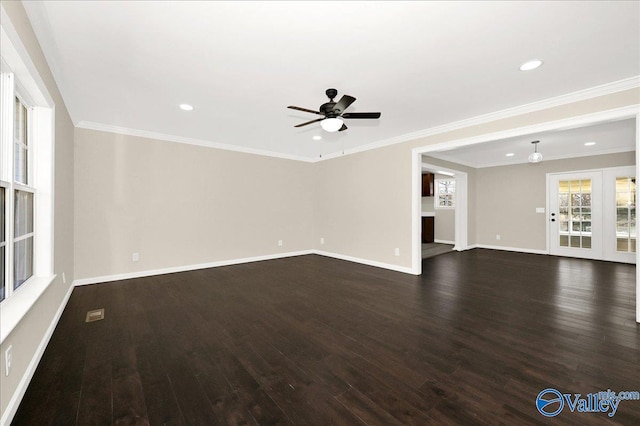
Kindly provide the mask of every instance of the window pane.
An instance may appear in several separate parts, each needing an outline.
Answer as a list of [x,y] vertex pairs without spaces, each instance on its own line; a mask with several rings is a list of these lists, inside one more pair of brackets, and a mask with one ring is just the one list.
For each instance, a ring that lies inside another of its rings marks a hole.
[[5,241],[6,237],[6,217],[5,188],[0,186],[0,243]]
[[570,239],[570,243],[571,247],[578,248],[582,247],[581,246],[580,241],[580,236],[571,236]]
[[21,285],[29,278],[33,275],[33,237],[30,237],[14,243],[14,289],[17,289]]
[[564,247],[568,247],[569,246],[568,237],[567,235],[560,235],[560,243],[559,241],[560,246]]
[[14,134],[14,180],[19,183],[28,184],[28,163],[27,159],[28,155],[27,114],[27,109],[16,96],[15,101]]
[[5,299],[5,282],[6,284],[5,270],[6,258],[5,260],[6,253],[6,249],[4,245],[6,238],[6,211],[5,194],[6,192],[4,187],[0,187],[0,301]]
[[437,207],[448,207],[453,208],[455,204],[454,200],[455,188],[455,180],[448,180],[436,179],[437,202],[438,201]]
[[19,183],[27,184],[27,150],[20,145],[16,144],[14,146],[14,180]]
[[617,251],[626,252],[628,252],[629,248],[629,240],[626,238],[617,238]]
[[28,192],[15,190],[15,215],[14,219],[15,223],[14,228],[14,238],[16,238],[27,234],[33,232],[33,194]]
[[5,273],[5,265],[6,261],[5,256],[6,250],[4,246],[0,247],[0,301],[5,299],[5,284],[6,280]]

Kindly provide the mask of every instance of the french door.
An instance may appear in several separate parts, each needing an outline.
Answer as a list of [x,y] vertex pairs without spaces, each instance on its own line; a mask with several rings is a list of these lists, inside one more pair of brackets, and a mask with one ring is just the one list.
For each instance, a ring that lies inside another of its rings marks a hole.
[[636,255],[636,199],[635,166],[623,167],[581,172],[553,174],[549,175],[549,253],[555,255],[635,263]]
[[596,172],[589,172],[558,174],[551,175],[549,180],[550,248],[550,253],[555,255],[596,259],[603,259],[602,203],[602,172]]

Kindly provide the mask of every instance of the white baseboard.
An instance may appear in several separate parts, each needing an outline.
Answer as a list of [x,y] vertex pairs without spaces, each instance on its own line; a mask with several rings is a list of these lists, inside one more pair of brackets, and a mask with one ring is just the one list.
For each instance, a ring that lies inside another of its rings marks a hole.
[[367,265],[409,274],[416,275],[411,267],[404,267],[396,265],[354,257],[335,253],[318,250],[312,250],[313,253],[316,254],[334,258],[353,262]]
[[544,255],[550,254],[545,250],[532,249],[524,248],[517,248],[513,247],[497,246],[480,244],[469,245],[468,249],[477,248],[481,248],[506,251],[526,253],[533,254],[546,254]]
[[415,275],[411,267],[406,267],[344,255],[318,250],[311,250],[298,251],[246,258],[235,259],[206,263],[150,270],[119,274],[100,276],[74,280],[73,285],[78,286],[109,282],[144,277],[203,269],[261,261],[311,254],[316,254],[367,265]]
[[24,374],[10,400],[5,411],[0,419],[0,425],[9,425],[14,417],[31,380],[42,357],[55,329],[72,293],[74,286],[71,285],[57,311],[30,362]]
[[300,251],[274,254],[246,258],[234,259],[198,264],[166,268],[103,276],[85,278],[74,280],[73,285],[78,286],[115,281],[137,278],[181,272],[225,266],[283,258],[304,255],[313,254],[314,250],[304,250]]
[[449,244],[455,245],[455,241],[446,240],[434,239],[435,244],[436,243]]

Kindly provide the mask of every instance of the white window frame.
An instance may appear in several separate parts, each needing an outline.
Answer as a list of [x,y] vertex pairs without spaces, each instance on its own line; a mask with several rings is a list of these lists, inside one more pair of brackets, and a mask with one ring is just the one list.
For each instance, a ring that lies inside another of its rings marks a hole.
[[434,209],[443,210],[450,210],[455,209],[456,204],[457,184],[454,189],[452,202],[452,206],[445,206],[440,204],[440,187],[439,182],[447,182],[451,181],[456,182],[456,178],[450,177],[452,178],[438,178],[434,180]]
[[[24,96],[20,93],[19,88],[14,87],[14,96],[26,110],[27,129],[26,134],[26,141],[19,141],[25,150],[27,172],[25,182],[20,182],[15,179],[15,146],[18,142],[15,133],[15,124],[12,123],[11,129],[5,129],[12,132],[11,140],[13,140],[11,158],[3,163],[11,163],[7,169],[11,169],[11,179],[8,187],[10,196],[5,199],[5,206],[12,214],[6,230],[9,234],[7,240],[10,241],[9,247],[6,251],[6,257],[11,260],[9,275],[6,280],[5,298],[9,297],[19,289],[14,289],[15,283],[14,279],[15,265],[15,244],[26,239],[32,238],[32,246],[31,259],[32,267],[31,274],[20,286],[26,284],[31,278],[35,276],[36,262],[35,250],[37,238],[35,235],[35,207],[37,194],[37,190],[34,185],[34,161],[33,156],[34,152],[33,145],[34,140],[32,134],[35,129],[34,122],[32,124],[33,108],[24,101]],[[19,236],[15,236],[15,196],[17,191],[33,194],[33,199],[34,229],[29,233]],[[17,113],[14,108],[11,115],[14,120]]]
[[[0,7],[0,101],[1,105],[0,126],[0,183],[5,188],[6,228],[6,251],[10,253],[6,258],[5,272],[6,276],[5,285],[6,297],[0,304],[0,343],[4,342],[6,338],[33,306],[55,278],[53,269],[54,181],[54,128],[55,104],[3,7]],[[18,288],[13,291],[13,259],[14,193],[15,189],[28,191],[34,193],[33,275]],[[29,159],[28,170],[29,176],[28,185],[20,185],[13,181],[13,153],[14,145],[13,134],[14,100],[16,95],[28,108]]]

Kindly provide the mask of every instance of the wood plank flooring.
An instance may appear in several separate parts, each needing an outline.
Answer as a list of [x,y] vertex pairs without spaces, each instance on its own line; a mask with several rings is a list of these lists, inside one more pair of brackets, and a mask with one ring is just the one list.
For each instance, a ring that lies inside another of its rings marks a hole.
[[[635,265],[476,249],[424,259],[422,276],[414,276],[313,255],[79,287],[75,289],[14,419],[14,425],[225,425],[275,425],[298,424],[326,425],[477,424],[548,424],[535,407],[535,398],[542,389],[554,388],[566,393],[640,390],[640,329],[635,322]],[[552,422],[558,424],[640,424],[640,401],[622,401],[613,419],[602,413],[572,413],[566,408]],[[105,320],[85,324],[86,311],[105,307]]]
[[451,253],[454,247],[454,244],[434,243],[422,243],[421,246],[422,255],[422,259],[424,259],[438,255],[442,254]]

